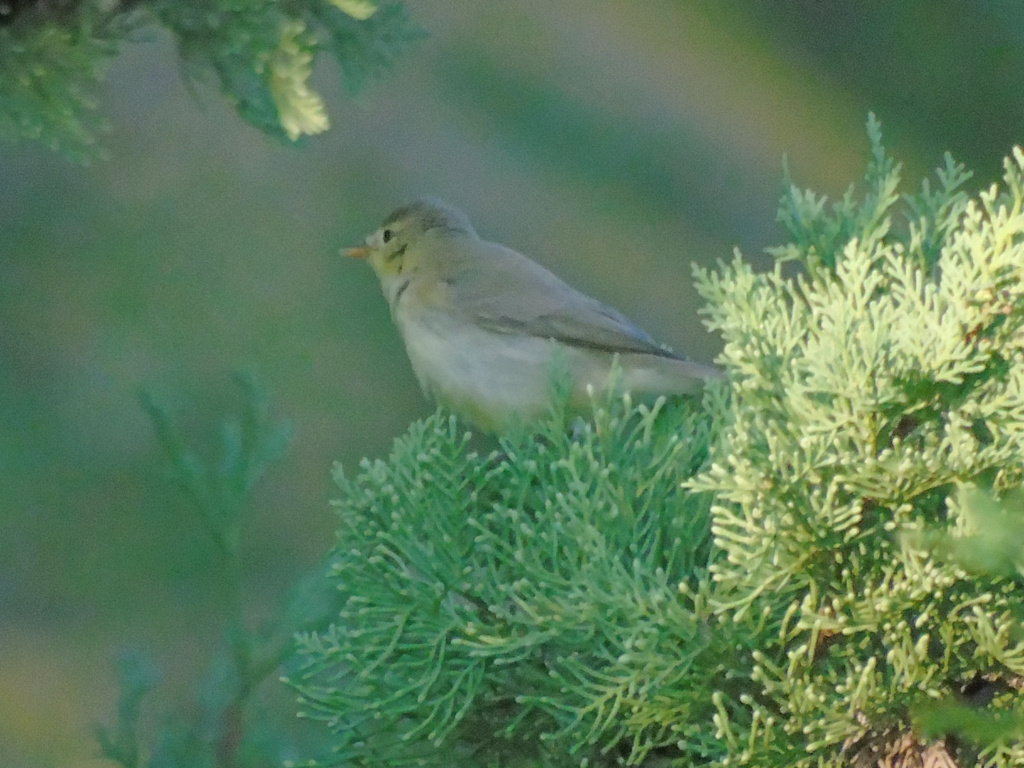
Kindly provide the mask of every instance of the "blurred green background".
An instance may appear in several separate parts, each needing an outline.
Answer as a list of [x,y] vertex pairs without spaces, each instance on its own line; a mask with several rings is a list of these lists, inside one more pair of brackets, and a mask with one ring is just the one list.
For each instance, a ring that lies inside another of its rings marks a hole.
[[689,265],[729,258],[735,245],[756,262],[782,236],[774,222],[784,154],[798,184],[835,195],[862,174],[867,152],[865,117],[873,109],[914,187],[948,149],[976,171],[979,186],[997,178],[1002,157],[1024,137],[1024,4],[1019,1],[744,2],[565,0],[423,0],[408,7],[431,36],[411,49],[389,76],[352,98],[331,61],[318,61],[315,83],[329,103],[333,129],[298,148],[277,145],[243,123],[214,89],[191,93],[182,82],[174,49],[159,32],[146,33],[117,59],[102,92],[102,109],[110,119],[109,160],[83,169],[37,146],[0,144],[0,766],[100,766],[90,724],[112,718],[117,693],[112,660],[124,645],[145,645],[162,665],[170,701],[184,697],[220,637],[218,575],[207,539],[169,478],[136,393],[144,386],[172,407],[193,444],[212,447],[220,414],[240,408],[230,372],[254,370],[273,393],[274,414],[296,426],[292,450],[259,487],[244,546],[251,616],[271,615],[291,584],[317,562],[332,542],[330,466],[382,454],[411,421],[431,411],[419,393],[371,270],[338,256],[339,247],[360,242],[394,206],[430,193],[466,209],[480,233],[540,260],[568,281],[626,312],[656,337],[700,360],[713,358],[717,342],[700,327]]

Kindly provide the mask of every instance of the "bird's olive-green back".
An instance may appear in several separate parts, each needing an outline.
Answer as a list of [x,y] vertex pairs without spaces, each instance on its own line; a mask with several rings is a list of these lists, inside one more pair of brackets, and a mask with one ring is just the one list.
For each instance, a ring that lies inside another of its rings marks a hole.
[[641,353],[674,358],[680,357],[660,345],[620,312],[574,289],[548,270],[519,253],[503,246],[482,240],[470,233],[434,230],[424,234],[415,245],[425,276],[446,281],[453,310],[479,326],[495,332],[523,334],[557,340],[570,345],[617,353]]

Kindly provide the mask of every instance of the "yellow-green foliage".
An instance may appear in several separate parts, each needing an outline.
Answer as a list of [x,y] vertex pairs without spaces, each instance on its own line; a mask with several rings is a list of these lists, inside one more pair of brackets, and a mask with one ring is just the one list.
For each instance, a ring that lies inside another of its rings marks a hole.
[[777,268],[758,275],[740,258],[696,275],[709,326],[723,336],[728,385],[709,389],[702,405],[679,403],[653,411],[609,399],[586,426],[567,436],[557,415],[534,434],[509,435],[489,458],[471,453],[456,422],[439,416],[414,426],[386,461],[366,463],[355,478],[338,472],[340,525],[333,578],[346,605],[330,630],[301,637],[306,666],[297,681],[310,715],[326,720],[339,736],[337,762],[362,765],[571,765],[654,764],[770,767],[855,765],[907,733],[925,742],[956,732],[947,744],[962,765],[1024,765],[1019,688],[1024,676],[1021,585],[1024,532],[1018,487],[1024,468],[1024,245],[1024,152],[1007,161],[1004,183],[971,199],[962,189],[969,175],[948,159],[937,185],[910,199],[898,196],[899,168],[885,155],[875,121],[868,123],[874,152],[863,197],[850,193],[836,205],[793,188],[780,211],[794,241],[776,250]]
[[[718,556],[713,567],[712,609],[738,620],[755,615],[762,624],[751,674],[762,692],[721,719],[739,717],[766,746],[756,765],[773,765],[771,753],[788,754],[792,765],[834,765],[838,755],[855,753],[857,741],[890,727],[906,729],[917,704],[951,697],[979,675],[1006,680],[1024,674],[1020,573],[999,567],[969,573],[961,563],[925,548],[939,534],[968,538],[979,533],[963,501],[965,489],[980,487],[1002,493],[1019,485],[1024,465],[1024,211],[1023,152],[1006,161],[1004,188],[991,187],[972,201],[959,189],[968,176],[950,160],[939,174],[940,188],[908,201],[909,216],[899,221],[898,167],[885,157],[874,122],[870,124],[876,157],[868,176],[869,195],[861,205],[851,196],[829,213],[820,199],[793,191],[782,208],[796,241],[775,254],[805,267],[787,277],[782,262],[769,274],[757,275],[741,260],[697,276],[710,326],[725,338],[724,360],[732,374],[733,398],[713,416],[729,425],[709,467],[688,487],[714,492],[713,531]],[[1024,765],[1024,746],[1017,742],[984,751],[985,765]],[[995,699],[991,708],[1020,714],[1016,695]],[[1021,508],[1006,511],[1019,521]]]

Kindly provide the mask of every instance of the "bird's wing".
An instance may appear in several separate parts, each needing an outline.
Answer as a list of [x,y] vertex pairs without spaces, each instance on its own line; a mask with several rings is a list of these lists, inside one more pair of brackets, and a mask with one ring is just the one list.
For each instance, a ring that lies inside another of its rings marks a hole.
[[[478,241],[472,242],[472,258],[457,259],[463,266],[449,275],[447,280],[454,308],[476,325],[494,332],[523,334],[560,341],[569,345],[616,353],[642,353],[677,359],[683,358],[657,343],[645,332],[620,312],[574,289],[545,268],[514,251],[497,244]],[[454,247],[468,247],[467,242]]]

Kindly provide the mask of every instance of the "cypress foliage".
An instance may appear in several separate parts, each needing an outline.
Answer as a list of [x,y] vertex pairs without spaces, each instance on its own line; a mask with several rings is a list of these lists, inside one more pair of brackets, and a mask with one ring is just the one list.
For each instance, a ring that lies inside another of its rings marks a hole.
[[602,753],[625,754],[674,743],[673,717],[651,702],[661,699],[677,708],[679,693],[702,682],[693,661],[716,639],[705,631],[703,610],[709,538],[708,495],[684,492],[679,485],[705,458],[709,422],[690,405],[630,408],[614,403],[570,436],[554,418],[537,435],[525,431],[502,440],[500,451],[486,458],[473,454],[455,419],[439,414],[415,426],[397,442],[389,461],[366,462],[355,479],[339,471],[341,529],[332,576],[348,600],[330,631],[305,635],[299,642],[319,680],[301,687],[313,714],[330,720],[342,739],[337,757],[340,763],[449,765],[470,745],[480,764],[528,759],[537,764],[558,764],[566,754],[596,760]]
[[309,83],[316,54],[325,50],[337,60],[351,89],[356,90],[368,80],[386,70],[410,43],[425,36],[400,3],[377,3],[370,0],[297,0],[283,4],[274,0],[121,0],[72,0],[55,4],[34,0],[0,2],[0,138],[39,140],[77,162],[87,162],[103,155],[97,136],[107,125],[97,113],[97,90],[109,64],[134,31],[156,24],[171,33],[183,63],[182,71],[190,83],[212,80],[244,120],[276,139],[293,142],[329,128],[325,103]]
[[900,196],[900,167],[885,153],[874,118],[868,122],[873,154],[862,193],[852,189],[836,204],[791,186],[779,210],[792,242],[774,250],[776,268],[758,275],[741,258],[695,273],[709,327],[722,335],[729,384],[711,386],[702,400],[634,406],[627,398],[599,397],[592,420],[567,435],[559,412],[532,432],[505,436],[492,456],[476,455],[456,421],[440,414],[412,427],[385,461],[365,462],[354,477],[337,470],[339,534],[330,575],[344,606],[329,629],[300,635],[301,668],[292,676],[307,715],[324,720],[338,737],[331,762],[348,765],[613,765],[801,766],[950,765],[1009,768],[1024,764],[1021,689],[1024,679],[1021,580],[1024,546],[1020,485],[1024,467],[1024,151],[1006,160],[1003,184],[969,197],[966,171],[950,158],[918,195]]

